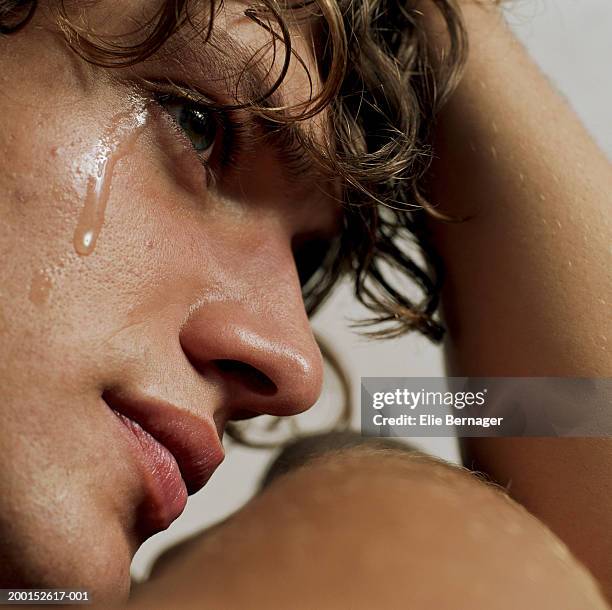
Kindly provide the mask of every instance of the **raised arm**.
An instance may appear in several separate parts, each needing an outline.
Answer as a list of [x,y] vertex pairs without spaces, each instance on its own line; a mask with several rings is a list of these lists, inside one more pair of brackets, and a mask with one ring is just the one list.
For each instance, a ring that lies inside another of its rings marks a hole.
[[[431,223],[431,233],[448,271],[443,297],[444,316],[449,329],[446,350],[449,374],[479,376],[529,376],[604,377],[612,375],[612,361],[609,344],[612,294],[612,225],[612,168],[561,95],[553,89],[506,26],[497,8],[487,2],[462,2],[471,47],[465,77],[439,119],[431,195],[444,213],[474,216],[462,224]],[[468,464],[488,473],[531,511],[549,525],[593,571],[612,598],[612,442],[608,439],[480,439],[465,443]]]

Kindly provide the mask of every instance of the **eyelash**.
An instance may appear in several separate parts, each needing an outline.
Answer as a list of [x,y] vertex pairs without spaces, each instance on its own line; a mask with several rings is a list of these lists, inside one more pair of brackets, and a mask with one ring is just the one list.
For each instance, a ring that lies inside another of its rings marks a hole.
[[[155,101],[167,112],[163,103],[174,101],[192,106],[207,114],[212,113],[222,134],[219,168],[213,168],[211,164],[200,157],[200,161],[206,170],[214,175],[218,171],[237,169],[239,165],[238,161],[253,142],[262,136],[261,129],[254,118],[248,114],[248,110],[224,109],[218,103],[212,100],[207,100],[203,95],[188,88],[174,83],[158,85],[155,83],[156,88],[154,92]],[[291,173],[299,176],[304,170],[306,162],[301,151],[301,144],[292,136],[291,132],[283,132],[277,135],[282,151],[282,161]]]
[[170,116],[179,129],[186,133],[185,129],[176,119],[168,109],[169,104],[177,104],[184,105],[207,115],[212,115],[212,119],[216,124],[215,142],[202,153],[211,150],[211,154],[205,160],[192,142],[190,137],[186,134],[190,141],[204,169],[212,178],[213,183],[220,178],[219,174],[223,171],[237,167],[237,161],[252,134],[252,129],[246,120],[242,120],[232,111],[227,111],[214,106],[212,102],[208,105],[202,100],[194,100],[192,96],[181,91],[154,91],[154,100],[163,111]]

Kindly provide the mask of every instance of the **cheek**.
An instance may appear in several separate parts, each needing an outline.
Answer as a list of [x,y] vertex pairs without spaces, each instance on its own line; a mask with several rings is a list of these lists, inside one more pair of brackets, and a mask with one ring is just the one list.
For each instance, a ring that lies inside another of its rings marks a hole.
[[51,329],[66,336],[78,332],[85,339],[85,329],[96,329],[99,333],[110,332],[123,323],[120,318],[173,273],[180,274],[182,264],[177,255],[187,234],[198,232],[206,204],[205,173],[192,153],[178,142],[158,114],[150,113],[142,101],[127,98],[119,112],[96,119],[86,99],[71,104],[70,114],[59,102],[54,111],[45,112],[32,100],[28,113],[12,107],[13,116],[1,126],[0,141],[5,162],[0,177],[0,188],[6,195],[0,203],[3,222],[0,243],[3,258],[15,263],[0,270],[7,298],[5,305],[13,311],[0,313],[0,321],[5,327],[7,318],[21,319],[21,328],[38,334]]
[[0,267],[0,325],[3,329],[0,345],[5,354],[14,349],[16,370],[27,354],[36,353],[37,367],[50,367],[62,360],[67,376],[80,375],[96,366],[94,347],[122,325],[122,313],[130,306],[126,299],[137,292],[134,279],[137,274],[139,287],[146,283],[148,266],[146,224],[139,221],[148,217],[143,201],[136,196],[133,171],[144,171],[146,156],[139,145],[145,123],[137,108],[124,104],[122,111],[102,117],[92,113],[89,99],[71,100],[70,113],[59,99],[50,110],[41,110],[41,103],[33,95],[19,106],[9,103],[3,105],[4,119],[0,127],[0,152],[2,159],[0,174],[0,251],[3,263]]

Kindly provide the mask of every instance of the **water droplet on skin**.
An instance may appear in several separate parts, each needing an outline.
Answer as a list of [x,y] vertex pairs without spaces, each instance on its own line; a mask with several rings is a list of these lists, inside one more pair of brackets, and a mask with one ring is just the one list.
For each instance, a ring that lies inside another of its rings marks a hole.
[[538,582],[542,577],[542,570],[540,566],[535,563],[531,561],[526,561],[524,564],[524,573],[526,577],[533,582]]
[[19,204],[24,205],[26,204],[28,199],[24,192],[20,189],[16,189],[14,192],[13,197]]
[[120,159],[130,153],[146,122],[147,115],[144,103],[138,100],[134,100],[134,105],[129,111],[121,113],[114,118],[108,134],[99,141],[94,159],[94,168],[89,177],[84,204],[74,233],[73,242],[75,250],[79,255],[86,256],[91,254],[94,250],[104,222],[106,207],[111,190],[111,183],[115,166]]
[[469,536],[474,539],[482,539],[486,533],[486,529],[485,524],[481,522],[474,519],[470,519],[467,524],[467,531]]
[[572,558],[567,548],[564,544],[557,540],[553,539],[550,544],[550,549],[555,556],[559,559],[565,562],[569,561]]
[[82,237],[81,242],[85,249],[89,249],[92,245],[93,244],[94,234],[92,230],[89,230],[84,233]]
[[48,274],[46,270],[42,270],[35,273],[32,279],[29,295],[30,301],[35,305],[39,306],[43,305],[47,302],[53,283],[51,278]]
[[497,160],[498,157],[496,148],[494,147],[496,146],[491,146],[490,151],[491,149],[491,154],[494,159]]
[[523,530],[519,522],[515,521],[508,521],[504,524],[504,528],[507,533],[512,536],[516,536],[520,534]]

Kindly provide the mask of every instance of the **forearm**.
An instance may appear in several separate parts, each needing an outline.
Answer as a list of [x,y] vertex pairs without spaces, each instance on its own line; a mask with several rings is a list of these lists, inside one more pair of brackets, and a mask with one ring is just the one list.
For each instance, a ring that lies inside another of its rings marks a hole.
[[[449,331],[445,349],[450,374],[480,376],[612,376],[612,363],[608,341],[612,284],[610,209],[612,172],[609,164],[563,99],[556,93],[502,23],[496,11],[463,2],[471,49],[465,76],[449,104],[443,109],[437,131],[431,191],[432,200],[449,215],[474,217],[461,224],[431,223],[431,234],[448,271],[443,297],[444,318]],[[612,443],[606,440],[484,439],[470,441],[466,446],[470,461],[510,489],[510,493],[563,537],[612,592]]]
[[610,298],[612,289],[611,230],[610,222],[612,174],[609,162],[597,148],[564,100],[553,90],[517,42],[495,15],[470,4],[466,11],[471,50],[463,82],[442,113],[437,131],[436,160],[433,168],[432,197],[441,210],[453,215],[475,215],[467,222],[452,225],[432,224],[432,232],[448,272],[444,297],[445,318],[450,331],[449,360],[465,374],[494,375],[604,376],[612,374],[612,361],[605,333],[610,324]]

